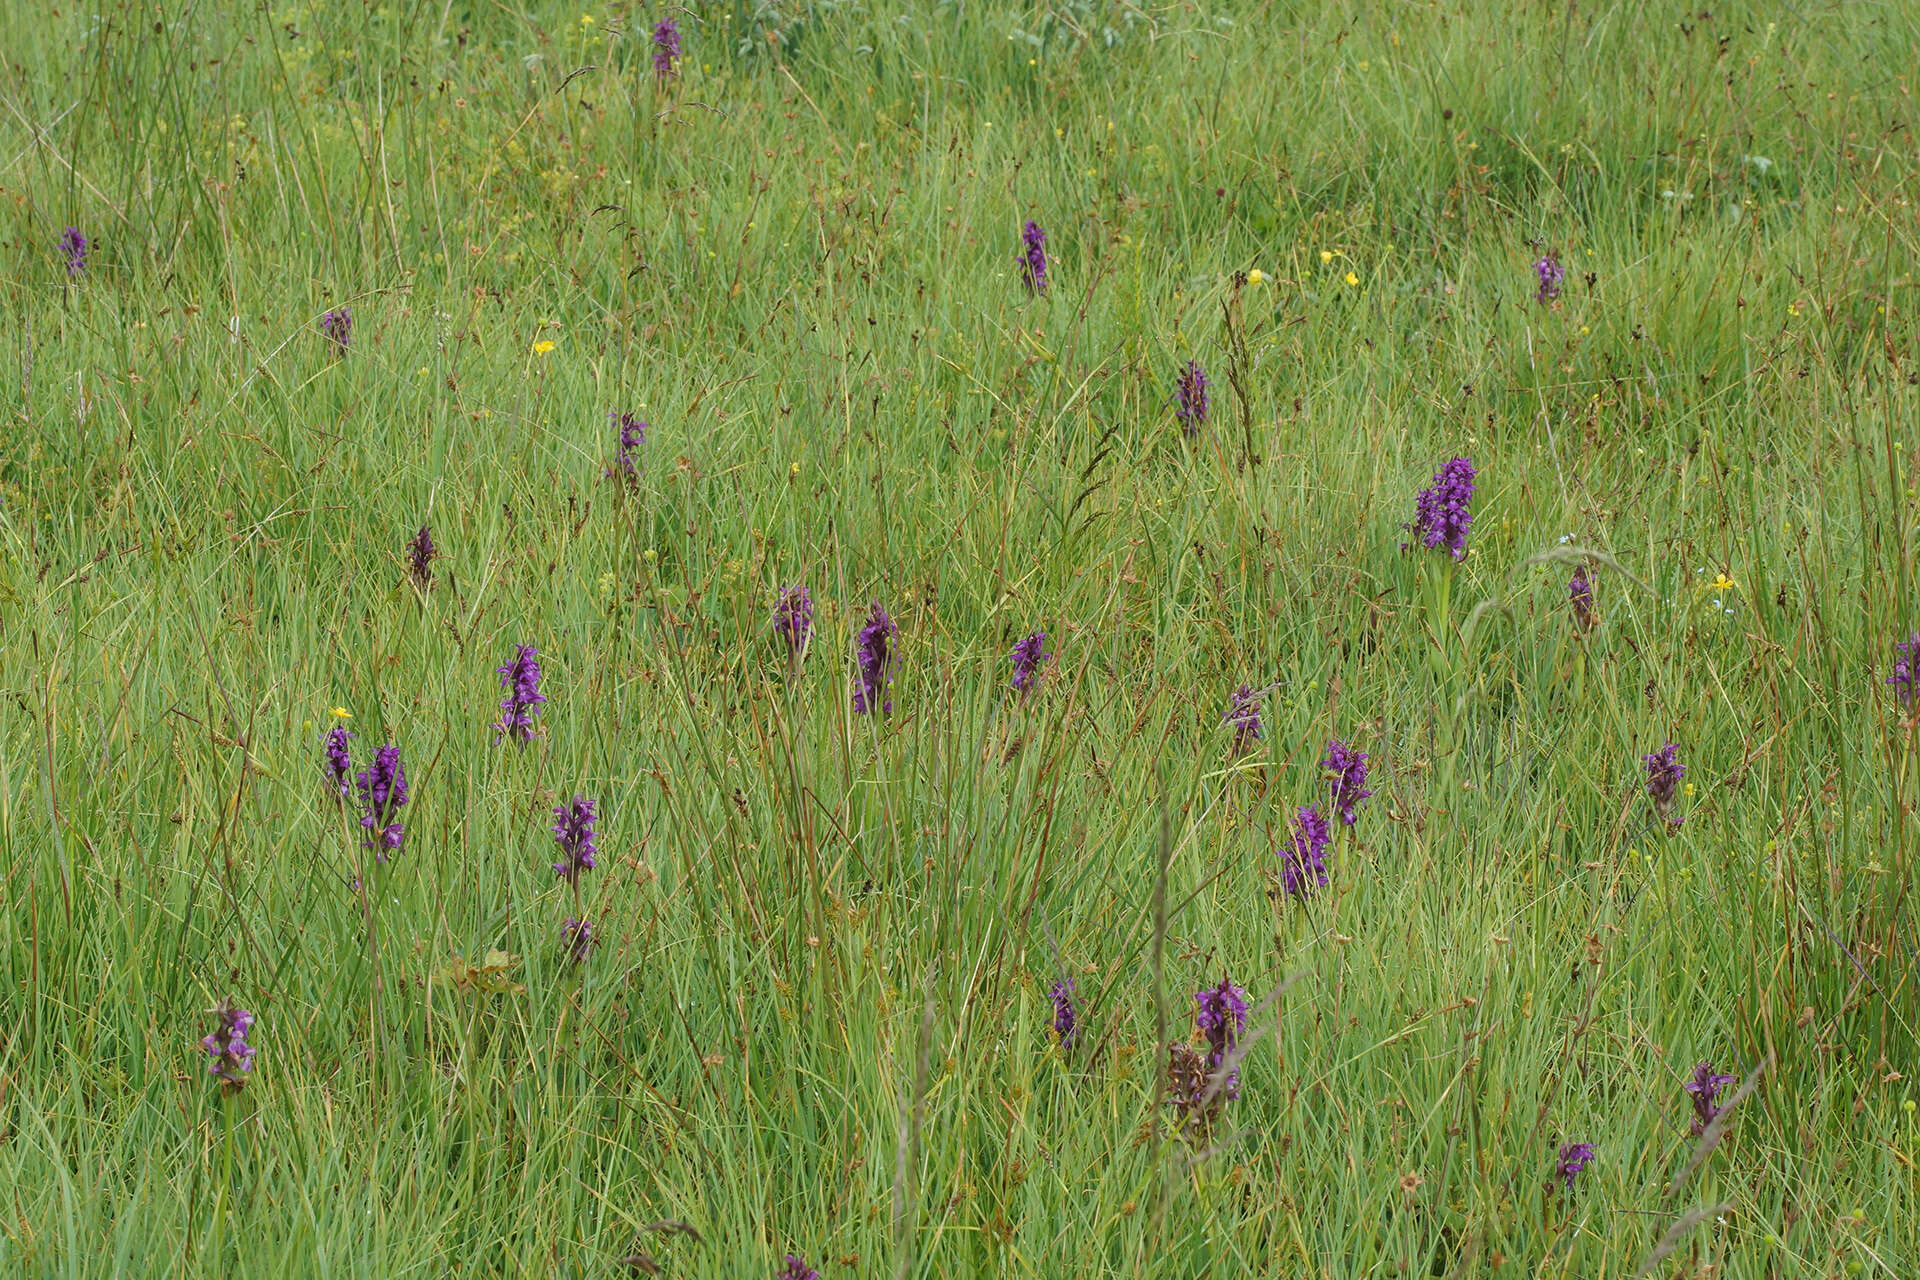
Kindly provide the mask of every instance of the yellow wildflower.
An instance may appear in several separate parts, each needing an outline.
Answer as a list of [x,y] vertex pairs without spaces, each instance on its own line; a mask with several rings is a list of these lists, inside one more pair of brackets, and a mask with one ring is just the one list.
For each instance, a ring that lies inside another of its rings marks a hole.
[[534,353],[543,355],[551,352],[555,348],[555,343],[550,340],[541,340],[535,342],[532,347]]
[[1345,283],[1349,286],[1356,286],[1359,282],[1359,278],[1356,273],[1350,271],[1344,277]]
[[344,706],[335,706],[330,709],[330,715],[335,718],[343,720],[351,718],[351,714]]

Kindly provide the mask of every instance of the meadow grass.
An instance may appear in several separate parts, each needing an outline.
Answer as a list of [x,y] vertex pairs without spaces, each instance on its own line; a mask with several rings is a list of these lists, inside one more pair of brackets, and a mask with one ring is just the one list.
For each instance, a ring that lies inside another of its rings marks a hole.
[[[1887,677],[1916,606],[1916,11],[1900,4],[814,4],[679,8],[680,74],[655,76],[648,9],[593,3],[67,5],[0,13],[0,226],[9,345],[0,496],[0,1275],[770,1277],[791,1250],[830,1276],[1911,1276],[1920,1271],[1915,725]],[[1253,1003],[1238,1094],[1200,1134],[1168,1107],[1164,1063],[1224,973]],[[377,863],[321,772],[323,733],[402,748],[411,785],[403,852]],[[1326,803],[1321,751],[1336,736],[1371,754],[1373,796],[1335,837],[1325,889],[1295,901],[1276,874],[1297,806]],[[1481,468],[1467,558],[1404,548],[1416,490],[1456,454]],[[901,629],[890,716],[855,715],[854,633],[877,600]],[[547,698],[528,744],[496,741],[499,676],[521,643],[538,647]],[[248,1084],[223,1093],[198,1042],[226,996],[257,1014]],[[599,868],[555,877],[551,809],[579,794],[600,803]],[[1702,1141],[1682,1084],[1701,1060],[1739,1078],[1744,1096]],[[1652,813],[1640,758],[1672,740],[1688,768],[1674,830]],[[771,625],[780,588],[810,586],[817,630],[796,675]],[[1031,697],[1010,690],[1009,650],[1037,628],[1058,656]],[[1261,740],[1239,755],[1221,718],[1238,684],[1264,690]],[[1213,380],[1208,424],[1181,432],[1173,384],[1190,358]],[[1030,297],[1016,259],[1026,218],[1047,229],[1049,291]],[[1599,624],[1584,631],[1567,601],[1573,565],[1591,564]],[[651,424],[627,485],[610,410]],[[1050,1034],[1052,984],[1075,982],[1076,1042]],[[1551,250],[1567,268],[1560,298],[1536,302],[1533,261]],[[424,524],[441,551],[423,588],[405,546]],[[559,930],[584,913],[599,944],[574,965]],[[1569,1189],[1554,1163],[1576,1141],[1596,1154]],[[57,242],[71,224],[92,242],[71,278]],[[338,306],[354,317],[344,353],[318,327]]]

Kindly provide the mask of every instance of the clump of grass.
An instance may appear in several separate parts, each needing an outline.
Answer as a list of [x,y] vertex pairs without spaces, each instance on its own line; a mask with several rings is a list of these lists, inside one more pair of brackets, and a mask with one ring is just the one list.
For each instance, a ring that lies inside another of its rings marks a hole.
[[[1646,21],[1640,9],[1315,9],[561,8],[514,9],[206,6],[183,16],[7,11],[11,382],[0,456],[0,1183],[11,1190],[0,1272],[239,1274],[1153,1274],[1171,1257],[1223,1274],[1883,1274],[1918,1256],[1912,1087],[1916,750],[1910,95],[1917,33],[1871,7]],[[1241,1003],[1189,1033],[1166,994],[1220,985]]]

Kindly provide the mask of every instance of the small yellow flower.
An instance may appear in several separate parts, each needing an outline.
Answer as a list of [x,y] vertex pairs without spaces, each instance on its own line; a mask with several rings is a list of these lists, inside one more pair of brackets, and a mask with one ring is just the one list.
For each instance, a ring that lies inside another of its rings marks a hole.
[[335,718],[343,720],[351,718],[351,714],[344,706],[335,706],[330,709],[330,715]]
[[543,355],[551,352],[555,347],[555,343],[550,340],[541,340],[535,342],[532,347],[534,353]]
[[1334,256],[1331,251],[1321,250],[1319,254],[1320,259],[1323,264],[1327,264],[1331,262]]
[[796,460],[791,463],[789,470],[790,476],[796,477],[800,474],[801,468],[800,461]]
[[1729,592],[1737,589],[1736,583],[1723,572],[1718,572],[1714,581],[1711,585],[1711,589],[1718,592]]
[[1359,278],[1356,273],[1350,271],[1344,277],[1345,283],[1349,286],[1356,286],[1359,282]]
[[590,13],[582,15],[580,21],[582,26],[585,27],[593,25],[597,19]]
[[1247,278],[1249,285],[1259,285],[1265,283],[1268,278],[1264,272],[1258,268],[1253,268],[1248,273]]

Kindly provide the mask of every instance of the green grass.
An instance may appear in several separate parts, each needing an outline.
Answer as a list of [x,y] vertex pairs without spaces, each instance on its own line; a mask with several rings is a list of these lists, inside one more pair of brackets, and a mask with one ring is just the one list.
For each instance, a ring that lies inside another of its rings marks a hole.
[[[1917,15],[1902,4],[976,6],[683,9],[684,75],[655,84],[644,9],[530,4],[102,4],[0,15],[0,229],[9,348],[0,471],[0,1272],[10,1276],[620,1276],[638,1251],[676,1277],[768,1276],[795,1250],[829,1276],[1631,1276],[1690,1210],[1708,1209],[1649,1274],[1692,1277],[1911,1276],[1920,1265],[1920,935],[1913,902],[1920,739],[1885,680],[1915,605]],[[1241,1090],[1205,1143],[1182,1137],[1161,1098],[1165,1048],[1224,970],[1256,1001]],[[1372,753],[1375,794],[1308,904],[1276,894],[1277,852],[1333,735]],[[344,706],[360,753],[398,743],[413,783],[404,854],[374,866],[323,785],[319,740]],[[603,940],[584,966],[565,962],[549,809],[579,792],[602,803],[601,863],[580,889]],[[1455,453],[1482,467],[1469,559],[1400,550],[1416,490]],[[902,627],[892,716],[854,716],[852,634],[877,599]],[[520,642],[540,647],[549,699],[532,745],[495,745],[496,673]],[[1692,1175],[1686,1074],[1707,1058],[1755,1084]],[[223,1097],[197,1044],[226,995],[258,1013],[251,1082]],[[1641,756],[1671,739],[1688,765],[1683,827],[1663,835],[1642,793]],[[795,681],[770,630],[772,598],[791,582],[812,587],[819,635]],[[1220,716],[1237,683],[1269,686],[1259,750],[1234,758]],[[1007,650],[1040,627],[1059,655],[1040,694],[1009,695]],[[1188,357],[1214,378],[1212,421],[1187,441],[1168,401]],[[613,408],[651,422],[633,494],[611,481]],[[1052,291],[1029,299],[1014,262],[1025,217],[1048,229]],[[1565,603],[1569,565],[1592,552],[1601,625],[1583,637]],[[1085,1031],[1071,1054],[1050,1040],[1048,987],[1073,976]],[[407,583],[405,542],[425,522],[444,553],[425,593]],[[1539,306],[1530,265],[1545,245],[1569,267],[1564,297]],[[1560,1142],[1597,1147],[1574,1193],[1549,1190]],[[352,349],[332,359],[317,318],[350,304]],[[55,243],[70,223],[96,242],[71,283]]]

